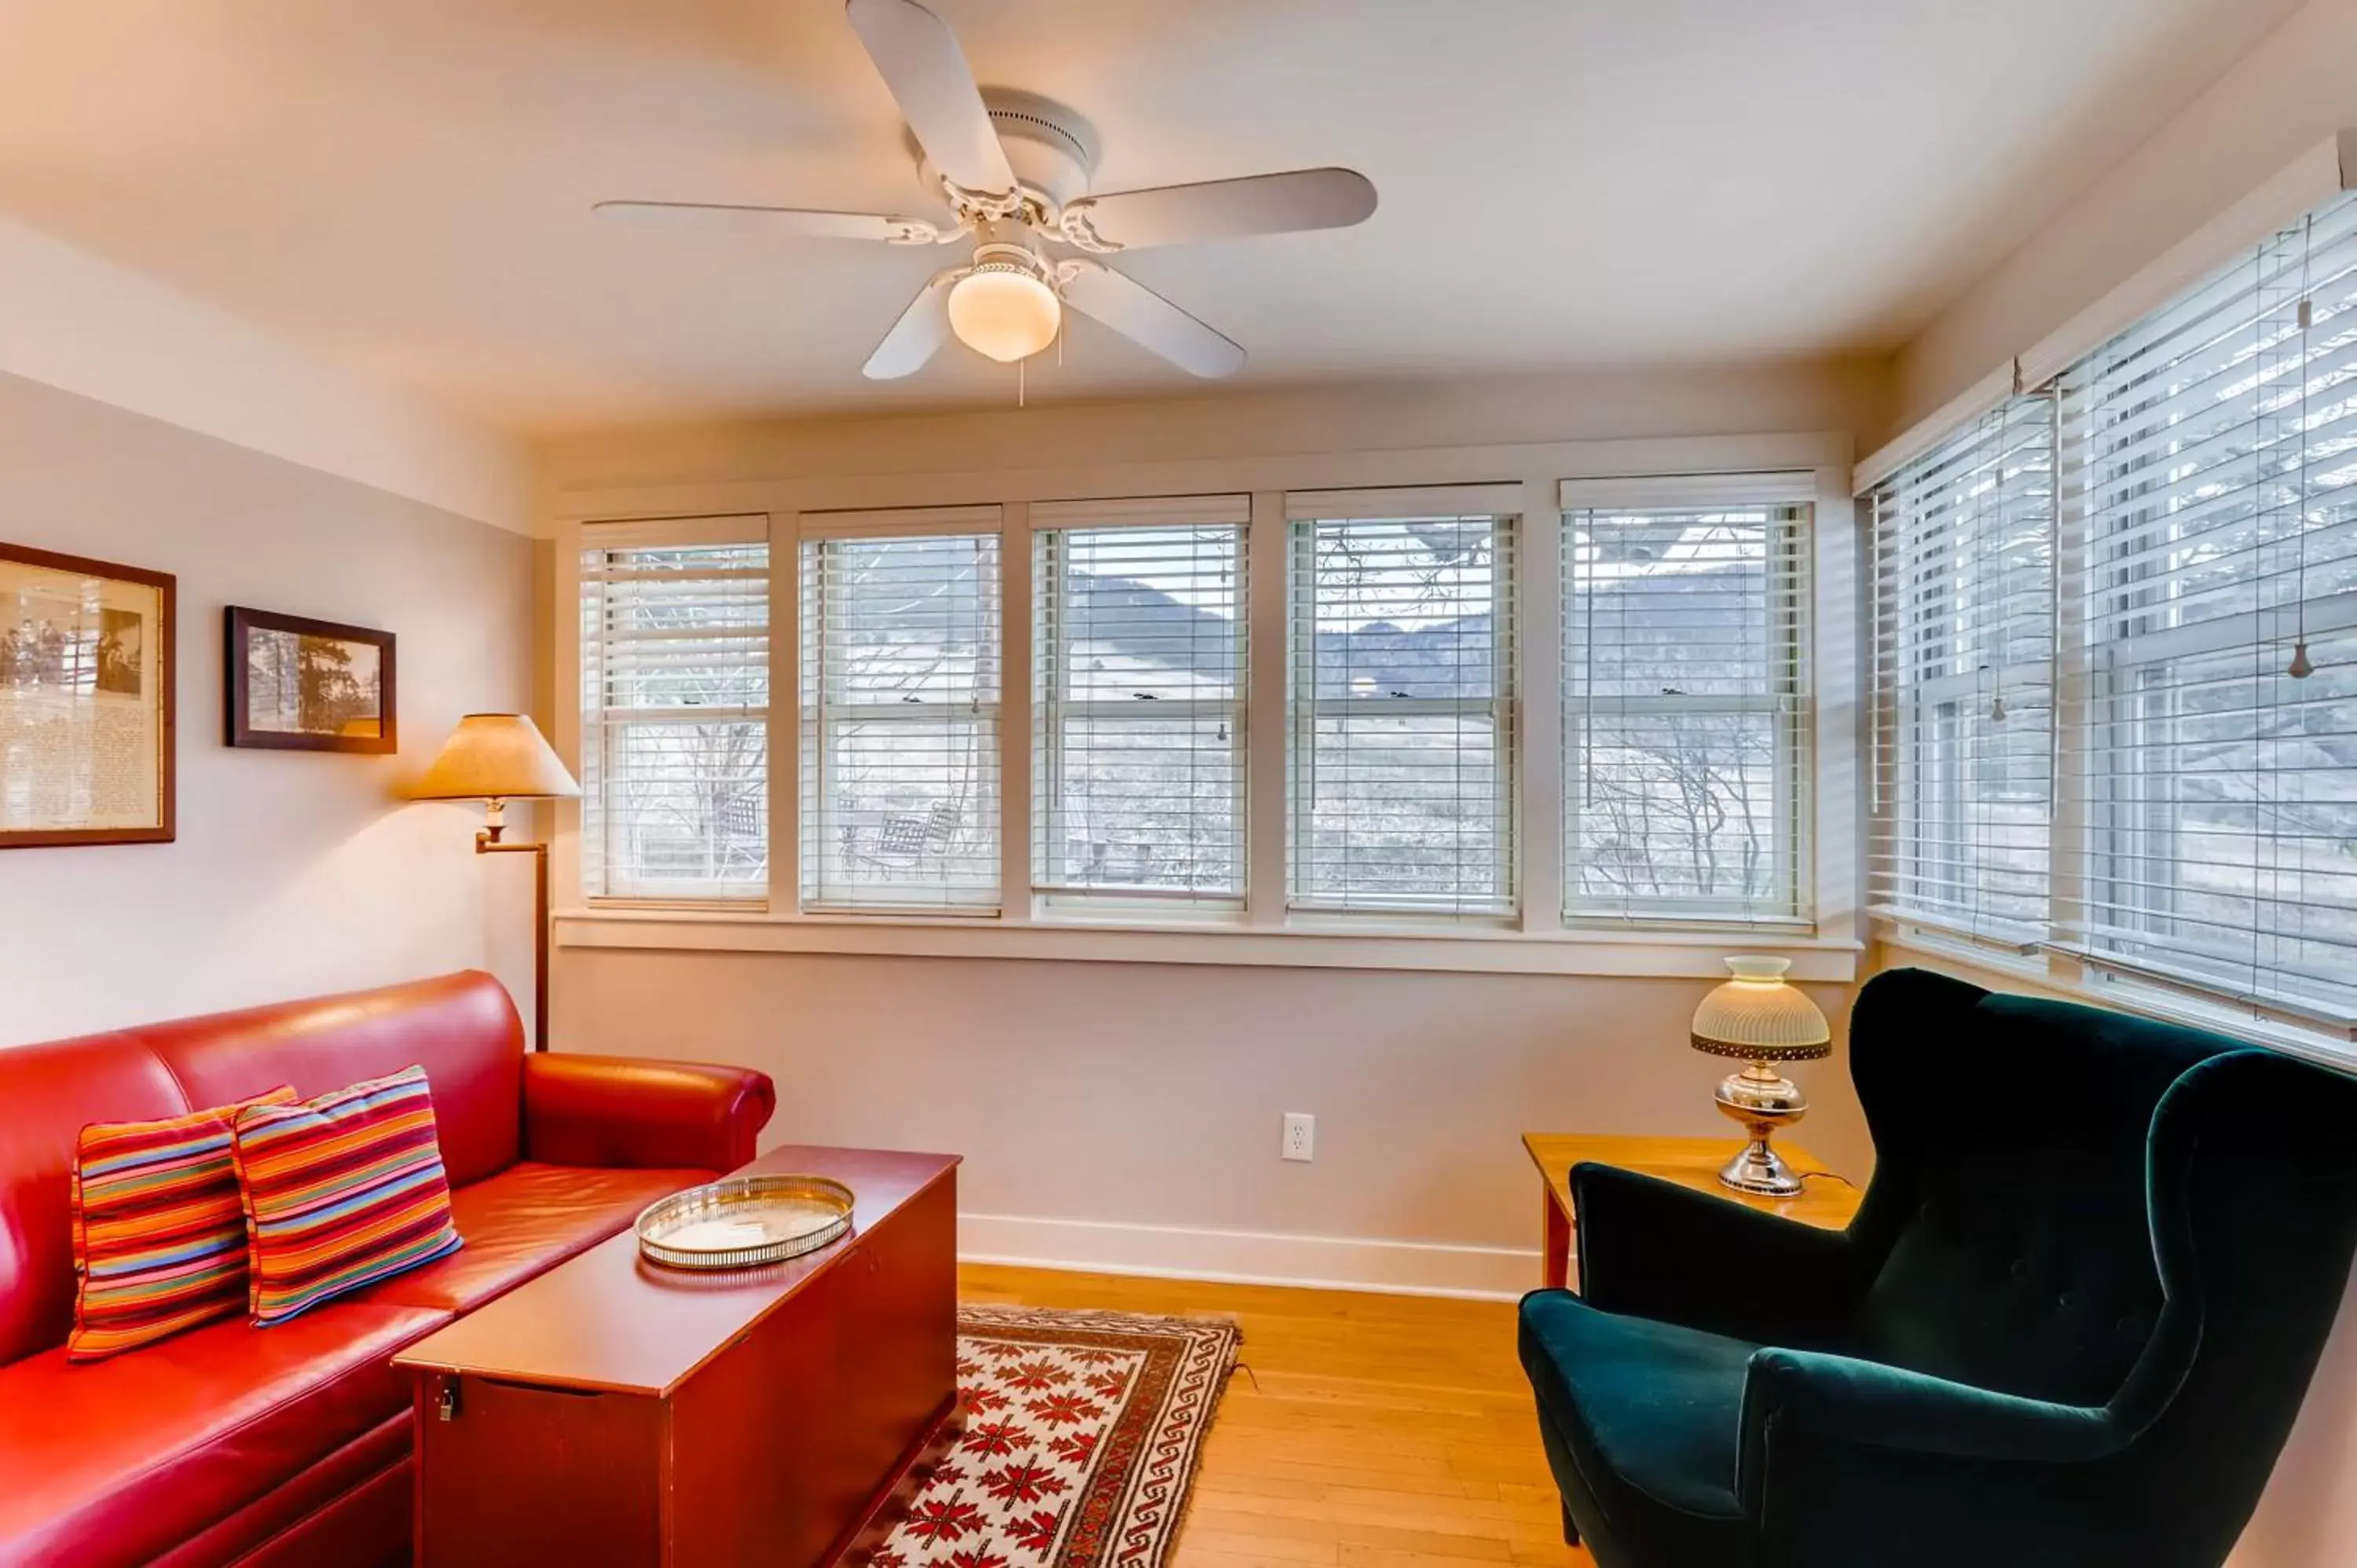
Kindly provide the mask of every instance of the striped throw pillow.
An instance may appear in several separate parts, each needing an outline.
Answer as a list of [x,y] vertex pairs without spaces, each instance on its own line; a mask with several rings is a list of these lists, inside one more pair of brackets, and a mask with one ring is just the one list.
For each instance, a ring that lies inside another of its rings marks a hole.
[[455,1227],[428,1085],[423,1069],[413,1066],[389,1077],[361,1082],[300,1104],[249,1107],[240,1112],[234,1126],[235,1158],[251,1241],[250,1308],[256,1327],[281,1323],[327,1300],[453,1252],[462,1244]]
[[232,1155],[232,1122],[242,1107],[294,1101],[292,1088],[281,1087],[255,1100],[156,1121],[91,1124],[81,1131],[70,1184],[73,1254],[77,1285],[74,1323],[66,1345],[69,1361],[93,1361],[158,1340],[188,1327],[233,1314],[246,1304],[248,1290],[247,1233]]

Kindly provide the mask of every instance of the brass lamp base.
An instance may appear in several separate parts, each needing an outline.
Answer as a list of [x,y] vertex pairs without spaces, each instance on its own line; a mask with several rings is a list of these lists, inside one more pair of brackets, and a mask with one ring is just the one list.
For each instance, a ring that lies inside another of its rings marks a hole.
[[1808,1108],[1801,1089],[1766,1062],[1756,1061],[1721,1081],[1714,1099],[1722,1113],[1743,1124],[1751,1141],[1720,1170],[1718,1180],[1731,1190],[1774,1197],[1793,1197],[1803,1192],[1804,1181],[1770,1146],[1770,1140],[1776,1130],[1800,1122]]

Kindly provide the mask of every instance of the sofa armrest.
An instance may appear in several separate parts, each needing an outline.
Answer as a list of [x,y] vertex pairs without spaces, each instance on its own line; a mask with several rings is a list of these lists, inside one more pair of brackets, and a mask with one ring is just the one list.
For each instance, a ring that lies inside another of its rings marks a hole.
[[750,1069],[694,1063],[535,1052],[523,1058],[523,1147],[525,1158],[554,1164],[613,1168],[697,1168],[726,1172],[748,1163],[755,1154],[755,1139],[775,1109],[775,1089],[768,1075]]
[[1757,1342],[1811,1345],[1830,1342],[1853,1316],[1866,1283],[1866,1272],[1849,1235],[1783,1219],[1664,1180],[1599,1164],[1585,1163],[1569,1173],[1576,1210],[1579,1294],[1598,1309],[1662,1320]]

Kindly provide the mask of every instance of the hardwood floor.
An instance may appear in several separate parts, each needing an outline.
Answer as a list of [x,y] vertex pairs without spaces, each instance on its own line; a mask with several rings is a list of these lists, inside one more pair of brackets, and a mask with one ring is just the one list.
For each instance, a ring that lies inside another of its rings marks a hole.
[[962,1293],[971,1301],[1168,1314],[1231,1314],[1243,1326],[1242,1358],[1211,1429],[1172,1568],[1211,1568],[1320,1563],[1343,1568],[1455,1568],[1502,1564],[1593,1568],[1589,1556],[1561,1542],[1558,1496],[1543,1460],[1528,1388],[1515,1358],[1511,1304],[1178,1282],[969,1265],[961,1270]]

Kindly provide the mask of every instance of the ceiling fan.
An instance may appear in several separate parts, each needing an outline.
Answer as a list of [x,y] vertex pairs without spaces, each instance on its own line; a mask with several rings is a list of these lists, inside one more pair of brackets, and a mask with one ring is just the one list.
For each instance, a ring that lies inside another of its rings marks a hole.
[[1056,342],[1067,305],[1200,378],[1229,376],[1246,361],[1243,348],[1103,260],[1125,251],[1220,238],[1352,226],[1366,220],[1377,205],[1373,185],[1353,170],[1328,167],[1095,196],[1087,193],[1096,149],[1085,124],[1060,107],[1026,93],[977,87],[954,34],[918,0],[846,0],[846,16],[888,86],[921,152],[920,174],[942,192],[952,220],[783,208],[662,201],[601,201],[595,210],[610,219],[670,227],[721,229],[914,246],[973,245],[969,259],[934,274],[864,364],[869,379],[904,378],[926,365],[949,336],[1000,362],[1019,361]]

